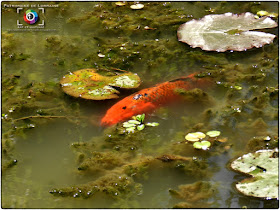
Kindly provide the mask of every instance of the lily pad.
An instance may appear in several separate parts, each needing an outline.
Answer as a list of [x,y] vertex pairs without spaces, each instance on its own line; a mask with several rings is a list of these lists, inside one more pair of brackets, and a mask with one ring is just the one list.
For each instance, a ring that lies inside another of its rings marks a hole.
[[219,136],[221,132],[219,131],[208,131],[206,134],[211,137],[215,137]]
[[201,149],[205,150],[209,148],[211,145],[212,144],[208,141],[202,141],[200,142],[195,142],[193,145],[193,147],[197,149]]
[[144,8],[144,5],[142,4],[134,4],[136,5],[131,5],[130,8],[136,10]]
[[130,132],[134,132],[135,128],[136,127],[130,127],[125,129],[127,130],[125,131]]
[[142,123],[136,120],[130,120],[127,122],[131,124],[140,125]]
[[273,150],[259,150],[254,153],[249,153],[242,156],[238,158],[231,163],[231,168],[235,170],[252,176],[252,177],[244,180],[236,184],[236,187],[238,191],[248,196],[271,199],[272,198],[278,198],[278,154],[279,154],[277,149]]
[[139,131],[143,130],[145,127],[145,125],[143,124],[139,125],[138,124],[137,128]]
[[127,123],[129,122],[124,122],[123,125],[123,127],[127,128],[131,127],[135,127],[136,125],[137,124]]
[[204,50],[210,51],[214,51],[223,52],[228,50],[237,51],[243,51],[254,47],[259,48],[266,44],[270,44],[276,36],[275,35],[258,31],[252,31],[250,30],[258,29],[273,28],[278,26],[275,21],[268,17],[264,17],[256,19],[254,14],[248,12],[239,15],[231,13],[208,15],[199,20],[192,20],[181,25],[177,31],[178,39],[179,41],[184,42],[188,44],[194,48],[199,47]]
[[199,141],[199,139],[202,139],[206,137],[206,135],[204,133],[200,132],[196,132],[192,133],[188,133],[185,137],[186,140],[191,141]]
[[115,87],[123,88],[127,89],[132,88],[137,88],[140,84],[141,81],[138,75],[133,73],[120,70],[111,71],[107,70],[83,69],[66,75],[61,79],[60,83],[64,92],[72,96],[76,97],[80,97],[85,99],[98,100],[110,99],[114,98],[118,98],[119,91],[114,88]]
[[149,122],[144,125],[148,126],[155,127],[159,125],[159,123],[155,122],[151,122],[153,123]]

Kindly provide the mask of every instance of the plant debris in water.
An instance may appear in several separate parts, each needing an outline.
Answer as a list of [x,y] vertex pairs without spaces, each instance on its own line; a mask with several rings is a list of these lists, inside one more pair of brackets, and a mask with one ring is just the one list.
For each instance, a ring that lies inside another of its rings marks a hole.
[[259,150],[254,153],[249,153],[242,156],[233,161],[230,165],[232,169],[252,176],[253,177],[244,180],[236,184],[236,187],[238,191],[248,196],[258,197],[263,198],[269,199],[278,198],[278,191],[279,187],[278,182],[278,159],[279,153],[277,148],[273,150]]
[[223,52],[228,50],[237,51],[243,51],[254,47],[259,48],[266,44],[270,44],[276,36],[275,35],[258,31],[252,31],[250,30],[258,29],[273,28],[278,26],[275,21],[268,17],[264,17],[257,19],[255,17],[252,13],[247,12],[239,15],[231,13],[208,15],[199,20],[192,20],[180,26],[177,32],[179,41],[184,42],[188,44],[194,48],[199,47],[204,50],[211,51]]
[[138,75],[130,72],[126,72],[122,70],[121,71],[108,71],[102,70],[104,71],[93,69],[84,69],[71,73],[67,74],[61,79],[60,83],[64,92],[72,96],[76,97],[80,97],[85,99],[98,100],[110,99],[114,98],[118,98],[119,91],[113,87],[126,88],[124,89],[136,88],[139,86],[141,81]]

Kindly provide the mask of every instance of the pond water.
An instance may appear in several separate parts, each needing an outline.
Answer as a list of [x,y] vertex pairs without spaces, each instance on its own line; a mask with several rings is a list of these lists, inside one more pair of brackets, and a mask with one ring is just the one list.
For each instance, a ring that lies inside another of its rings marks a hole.
[[[250,12],[254,14],[261,10],[278,13],[278,2],[143,2],[144,8],[134,11],[130,7],[134,2],[128,2],[122,6],[117,6],[115,2],[40,2],[40,6],[33,2],[1,2],[2,23],[2,138],[2,208],[204,208],[278,208],[278,200],[249,197],[237,191],[235,184],[249,176],[231,170],[229,165],[232,160],[244,154],[262,149],[273,149],[278,146],[278,87],[278,37],[271,44],[241,52],[208,52],[177,41],[177,30],[180,25],[192,19],[198,19],[209,14],[221,14],[226,12],[239,13]],[[143,81],[138,90],[196,72],[211,73],[216,84],[203,91],[196,90],[186,95],[183,103],[161,108],[146,116],[145,122],[158,122],[160,126],[147,128],[133,133],[122,133],[122,124],[107,128],[99,126],[100,121],[110,107],[118,101],[137,91],[130,90],[121,91],[120,98],[102,101],[91,101],[72,97],[63,93],[59,81],[66,74],[84,68],[121,69],[137,73]],[[220,142],[215,141],[209,150],[198,150],[184,140],[187,133],[199,131],[205,133],[211,130],[221,130]],[[36,27],[44,21],[44,28],[36,31],[24,28],[18,28],[17,22],[30,27],[23,19],[24,11],[32,8],[40,15]],[[278,27],[261,30],[278,36]],[[263,141],[268,135],[271,141]],[[22,7],[22,12],[16,10]]]

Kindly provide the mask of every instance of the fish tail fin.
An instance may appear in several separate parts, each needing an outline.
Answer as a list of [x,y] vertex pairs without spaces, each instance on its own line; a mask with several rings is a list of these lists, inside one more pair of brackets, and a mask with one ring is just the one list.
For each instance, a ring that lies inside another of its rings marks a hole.
[[211,76],[211,74],[207,73],[200,73],[196,72],[196,73],[189,75],[196,84],[198,88],[205,89],[206,89],[214,85],[215,84],[214,80]]

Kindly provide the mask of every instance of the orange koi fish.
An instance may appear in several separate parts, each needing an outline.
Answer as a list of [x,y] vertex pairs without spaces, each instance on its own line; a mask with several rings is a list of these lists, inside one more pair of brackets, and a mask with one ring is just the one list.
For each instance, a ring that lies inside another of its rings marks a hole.
[[204,89],[208,87],[212,81],[207,78],[198,78],[194,76],[198,73],[194,73],[186,77],[183,77],[156,85],[152,87],[141,90],[133,94],[126,97],[112,106],[107,112],[101,121],[101,126],[110,126],[115,124],[126,120],[131,118],[132,116],[144,113],[149,113],[164,105],[177,100],[181,97],[175,89],[182,89],[187,91],[195,88],[199,88]]

